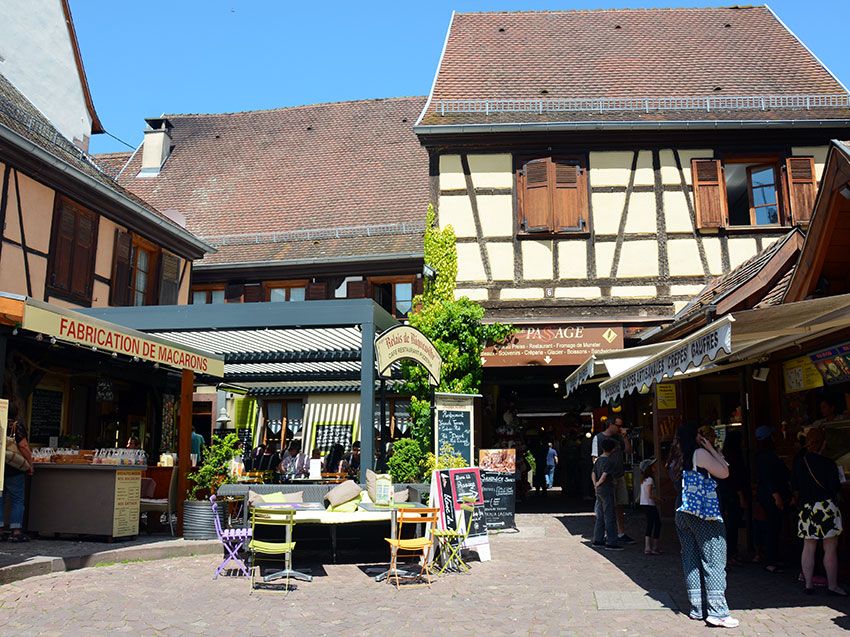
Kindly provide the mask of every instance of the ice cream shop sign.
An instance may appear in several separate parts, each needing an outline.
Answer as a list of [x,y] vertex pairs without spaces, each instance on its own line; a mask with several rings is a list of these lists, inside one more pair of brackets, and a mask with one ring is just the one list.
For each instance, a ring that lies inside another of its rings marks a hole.
[[578,324],[548,324],[522,326],[506,343],[487,347],[482,354],[485,367],[506,367],[536,365],[542,366],[563,365],[580,365],[591,355],[598,352],[623,348],[623,326],[596,326],[590,327]]

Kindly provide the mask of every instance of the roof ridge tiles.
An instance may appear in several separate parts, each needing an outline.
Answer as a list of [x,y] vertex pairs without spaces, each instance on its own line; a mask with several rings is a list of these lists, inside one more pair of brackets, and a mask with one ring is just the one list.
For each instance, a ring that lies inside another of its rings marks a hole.
[[163,114],[162,117],[171,119],[197,117],[220,116],[243,115],[265,113],[282,112],[331,106],[343,106],[361,104],[396,101],[415,100],[424,100],[427,96],[393,96],[389,97],[366,98],[354,100],[345,100],[276,107],[265,109],[260,109],[222,112],[216,113],[169,113]]
[[631,7],[588,9],[571,9],[551,10],[487,11],[456,12],[455,16],[476,15],[513,15],[544,14],[548,15],[569,14],[573,15],[582,13],[591,14],[614,13],[646,13],[663,11],[668,12],[682,12],[724,10],[735,10],[768,9],[768,4],[759,4],[757,5],[736,5],[689,7]]

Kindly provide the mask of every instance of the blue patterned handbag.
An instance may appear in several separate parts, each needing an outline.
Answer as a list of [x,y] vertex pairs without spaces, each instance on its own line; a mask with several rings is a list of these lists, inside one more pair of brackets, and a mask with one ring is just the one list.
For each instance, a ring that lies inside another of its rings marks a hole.
[[684,512],[708,521],[722,521],[716,488],[717,484],[714,479],[701,473],[697,470],[695,461],[696,451],[692,459],[692,470],[682,470],[682,504],[676,511]]

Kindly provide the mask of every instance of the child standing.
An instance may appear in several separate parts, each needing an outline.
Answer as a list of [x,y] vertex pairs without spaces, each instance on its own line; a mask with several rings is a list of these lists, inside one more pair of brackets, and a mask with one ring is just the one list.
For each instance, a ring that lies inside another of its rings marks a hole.
[[660,516],[657,505],[657,495],[652,474],[652,467],[657,460],[652,458],[641,461],[639,467],[642,477],[640,496],[640,509],[646,514],[645,549],[645,555],[657,555],[661,554],[659,547],[661,524]]
[[618,540],[615,513],[615,496],[613,479],[609,472],[610,455],[617,447],[617,443],[611,439],[605,438],[600,442],[601,454],[597,459],[592,470],[592,479],[596,492],[596,500],[595,511],[596,517],[594,529],[593,545],[610,550],[623,550]]

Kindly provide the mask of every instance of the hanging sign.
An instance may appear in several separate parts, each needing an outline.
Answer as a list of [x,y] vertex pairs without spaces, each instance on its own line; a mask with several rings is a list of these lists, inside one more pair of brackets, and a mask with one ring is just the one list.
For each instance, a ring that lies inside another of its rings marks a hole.
[[387,330],[377,337],[375,343],[375,349],[379,376],[387,377],[391,366],[395,363],[402,360],[410,360],[420,363],[427,371],[432,385],[439,385],[442,361],[440,354],[428,338],[417,329],[408,325],[398,325]]
[[826,384],[833,384],[842,383],[850,380],[850,343],[845,343],[835,347],[812,354],[810,357]]
[[657,405],[657,410],[673,410],[677,409],[677,404],[676,387],[674,383],[658,383],[655,388]]
[[195,351],[165,340],[153,340],[143,333],[73,312],[31,305],[29,300],[25,308],[21,328],[68,342],[151,361],[179,369],[186,369],[222,378],[224,374],[224,358]]
[[482,353],[482,361],[485,366],[490,367],[538,365],[544,366],[555,365],[578,365],[584,363],[590,355],[596,352],[620,349],[624,346],[624,334],[622,325],[597,327],[569,324],[540,324],[526,326],[516,332],[503,343],[487,346]]
[[822,387],[824,383],[824,379],[818,368],[809,357],[803,356],[787,361],[783,365],[783,372],[785,391],[787,393],[792,393]]
[[474,398],[478,395],[435,393],[435,454],[438,458],[445,445],[450,445],[456,454],[464,458],[468,466],[474,466],[473,443]]
[[732,329],[733,317],[728,315],[712,324],[653,356],[642,364],[604,382],[599,385],[602,403],[609,403],[637,390],[650,387],[667,377],[672,379],[674,375],[702,365],[706,361],[714,361],[721,353],[732,354]]

